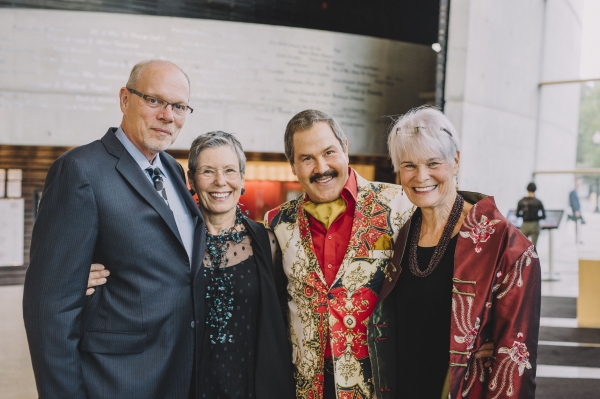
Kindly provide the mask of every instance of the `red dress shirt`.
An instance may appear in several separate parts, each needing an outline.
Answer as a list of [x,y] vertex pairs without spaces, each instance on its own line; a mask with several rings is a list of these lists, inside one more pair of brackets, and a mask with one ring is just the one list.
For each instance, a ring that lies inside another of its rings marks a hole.
[[[349,242],[355,210],[357,193],[357,189],[356,177],[353,169],[349,168],[349,174],[348,179],[341,192],[341,196],[345,201],[347,205],[346,209],[331,225],[328,229],[320,222],[315,219],[312,215],[308,215],[310,228],[315,254],[326,281],[329,286],[333,284],[338,271],[344,258]],[[331,348],[328,340],[325,350],[325,358],[331,358]]]

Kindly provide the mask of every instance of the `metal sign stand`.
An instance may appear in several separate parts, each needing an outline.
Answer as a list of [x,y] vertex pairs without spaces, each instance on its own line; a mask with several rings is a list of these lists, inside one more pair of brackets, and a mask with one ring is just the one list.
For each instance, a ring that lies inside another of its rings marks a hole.
[[547,278],[545,278],[541,281],[559,281],[560,279],[556,276],[554,275],[553,270],[553,247],[552,232],[553,228],[547,228],[548,232],[549,242],[548,265],[549,272]]
[[549,245],[548,254],[548,273],[547,277],[542,279],[542,281],[558,281],[561,279],[554,273],[553,266],[553,230],[558,228],[563,217],[564,210],[546,210],[546,219],[540,220],[540,227],[544,230],[548,230],[548,240]]
[[[558,281],[560,280],[553,270],[553,241],[552,230],[557,229],[559,226],[563,216],[564,210],[545,210],[546,218],[539,221],[541,229],[548,231],[549,248],[548,259],[548,272],[547,277],[543,278],[542,281]],[[507,219],[517,227],[519,228],[522,223],[522,219],[516,216],[516,210],[508,210]],[[546,276],[545,272],[543,275]]]

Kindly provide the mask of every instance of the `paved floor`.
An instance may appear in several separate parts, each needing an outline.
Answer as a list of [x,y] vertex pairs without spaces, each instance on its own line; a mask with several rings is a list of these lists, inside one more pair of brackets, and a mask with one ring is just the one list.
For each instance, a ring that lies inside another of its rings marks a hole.
[[[600,329],[587,329],[577,328],[576,309],[576,299],[578,295],[578,259],[600,259],[600,213],[592,213],[589,202],[583,201],[585,224],[581,226],[579,239],[583,243],[575,243],[575,223],[563,219],[561,228],[552,233],[553,246],[552,261],[553,277],[559,281],[545,281],[542,286],[542,315],[539,341],[537,391],[536,398],[547,399],[573,398],[580,399],[600,399]],[[542,233],[538,242],[538,252],[545,277],[549,277],[549,232]]]
[[21,301],[24,286],[0,286],[0,399],[30,399],[37,398],[37,394],[22,318]]
[[[575,232],[573,222],[567,222],[563,219],[561,228],[553,232],[553,272],[558,281],[543,282],[542,293],[543,297],[538,364],[538,388],[536,398],[541,399],[561,399],[565,398],[588,399],[596,399],[600,397],[600,329],[577,329],[576,308],[576,298],[578,294],[578,258],[600,259],[600,213],[592,213],[587,202],[583,201],[584,214],[587,224],[582,226],[581,237],[583,244],[575,244]],[[0,286],[0,399],[32,399],[37,397],[22,319],[21,304],[23,286]],[[543,232],[538,242],[538,250],[543,270],[547,275],[549,270],[548,239],[548,232]]]

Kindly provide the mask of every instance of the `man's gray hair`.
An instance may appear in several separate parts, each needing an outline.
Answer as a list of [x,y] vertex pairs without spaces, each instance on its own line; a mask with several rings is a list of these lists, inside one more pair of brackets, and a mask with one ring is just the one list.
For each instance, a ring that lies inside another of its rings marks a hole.
[[284,147],[285,155],[290,164],[294,164],[294,159],[293,136],[295,132],[308,130],[315,124],[319,122],[327,122],[334,134],[340,143],[342,149],[346,149],[347,139],[341,128],[333,118],[324,112],[316,110],[306,110],[297,114],[288,122],[285,133],[284,140]]
[[237,140],[233,134],[228,133],[221,131],[214,131],[199,135],[192,143],[191,146],[188,161],[188,167],[193,173],[197,168],[197,164],[200,153],[207,148],[214,148],[224,146],[230,146],[235,152],[238,158],[240,174],[244,177],[246,165],[246,158],[241,143]]
[[151,59],[138,62],[132,69],[129,78],[127,82],[126,87],[136,89],[137,84],[140,76],[143,70],[151,64],[160,63],[168,64],[174,66],[180,70],[186,78],[188,82],[188,87],[191,88],[190,81],[188,76],[179,66],[172,62],[167,60],[157,59]]
[[419,159],[427,159],[440,157],[453,164],[455,156],[460,149],[460,141],[455,128],[446,116],[437,108],[429,106],[422,106],[412,109],[396,120],[389,133],[388,140],[388,148],[395,172],[399,171],[402,162],[408,159],[413,162]]

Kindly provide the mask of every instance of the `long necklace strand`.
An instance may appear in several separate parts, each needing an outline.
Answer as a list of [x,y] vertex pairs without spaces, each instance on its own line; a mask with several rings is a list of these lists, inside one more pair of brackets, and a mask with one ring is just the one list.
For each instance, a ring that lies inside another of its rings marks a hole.
[[425,277],[431,274],[439,264],[445,252],[456,224],[460,218],[463,209],[464,201],[463,197],[458,192],[455,201],[439,241],[437,245],[427,268],[423,271],[419,268],[417,258],[417,248],[420,235],[422,220],[422,216],[421,211],[415,214],[414,228],[411,239],[409,251],[409,267],[414,276],[421,277]]
[[[210,279],[207,289],[206,297],[210,303],[208,316],[205,323],[212,329],[216,329],[216,333],[208,334],[212,344],[228,342],[233,342],[233,334],[226,334],[225,329],[232,315],[234,295],[234,290],[232,274],[225,270],[229,260],[227,254],[231,241],[239,244],[248,233],[243,226],[243,215],[240,209],[237,207],[235,223],[229,230],[223,230],[220,235],[214,235],[207,233],[206,254],[204,259],[206,260]],[[241,226],[238,232],[237,226]]]

